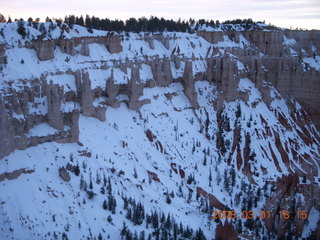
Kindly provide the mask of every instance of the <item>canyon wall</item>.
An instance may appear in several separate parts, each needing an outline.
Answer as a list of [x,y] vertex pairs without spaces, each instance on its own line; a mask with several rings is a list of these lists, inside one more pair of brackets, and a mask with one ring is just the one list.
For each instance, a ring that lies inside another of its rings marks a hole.
[[[80,113],[105,121],[105,110],[107,106],[118,107],[120,102],[116,97],[120,94],[126,94],[129,99],[127,103],[129,108],[137,110],[144,104],[148,103],[147,99],[140,101],[144,87],[161,86],[167,86],[173,82],[182,82],[186,94],[194,108],[198,107],[197,98],[194,88],[194,82],[200,80],[207,80],[215,83],[221,92],[217,104],[218,109],[222,108],[223,100],[231,101],[242,97],[237,88],[239,79],[246,77],[254,81],[259,88],[263,91],[265,81],[273,83],[280,93],[288,98],[293,98],[300,102],[316,125],[320,127],[319,115],[320,97],[320,72],[301,61],[306,57],[312,58],[319,54],[319,31],[248,31],[210,32],[198,31],[197,36],[202,37],[213,45],[208,49],[206,57],[188,57],[179,53],[180,47],[174,49],[169,57],[160,57],[159,55],[147,56],[143,59],[114,59],[112,65],[104,64],[96,68],[104,70],[113,72],[104,78],[102,86],[92,88],[92,81],[87,69],[69,70],[65,72],[49,73],[44,71],[40,78],[28,79],[15,79],[23,86],[18,90],[12,87],[7,87],[0,97],[1,124],[0,128],[1,140],[0,159],[15,149],[21,149],[47,141],[72,142],[77,141],[78,132],[77,121]],[[86,56],[90,56],[89,44],[99,44],[105,46],[110,54],[122,53],[123,36],[115,35],[49,40],[40,39],[18,44],[20,48],[34,49],[40,61],[55,60],[54,51],[58,46],[62,53],[72,56],[79,54]],[[139,40],[146,42],[150,48],[154,50],[154,42],[159,40],[167,50],[171,41],[178,38],[158,34],[142,36]],[[56,130],[54,134],[47,136],[30,136],[29,130],[41,123],[46,123]],[[50,76],[65,76],[75,78],[76,88],[67,90],[62,85],[50,83]],[[146,81],[141,80],[142,65],[151,67],[152,77]],[[127,74],[128,82],[118,83],[114,72],[116,68]],[[0,63],[6,67],[6,44],[0,44]],[[195,73],[195,61],[203,61],[206,65],[206,70]],[[219,43],[227,40],[240,46],[220,46]],[[172,71],[179,69],[183,63],[184,69],[179,76],[174,76]],[[285,38],[291,38],[290,46],[285,46]],[[239,69],[238,61],[245,65],[245,69]],[[36,110],[41,104],[44,112]],[[293,48],[297,55],[289,55]],[[197,52],[197,47],[193,47],[193,51]],[[267,91],[264,98],[268,99]]]

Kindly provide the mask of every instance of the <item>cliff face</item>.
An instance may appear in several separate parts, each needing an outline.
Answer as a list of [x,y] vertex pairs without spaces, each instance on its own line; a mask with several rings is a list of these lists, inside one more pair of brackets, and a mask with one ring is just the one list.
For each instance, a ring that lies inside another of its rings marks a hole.
[[[320,140],[318,131],[320,127],[320,67],[320,31],[264,31],[198,32],[194,34],[180,33],[112,35],[107,33],[94,36],[81,36],[77,37],[29,40],[22,40],[14,46],[10,41],[0,44],[0,66],[2,70],[0,104],[0,160],[17,149],[23,149],[47,142],[71,143],[79,141],[79,115],[96,118],[103,122],[108,121],[107,108],[120,108],[121,103],[125,103],[130,110],[139,111],[145,104],[149,104],[154,100],[144,95],[147,89],[161,87],[166,88],[175,83],[180,83],[193,111],[202,113],[195,119],[205,123],[200,131],[212,145],[216,145],[220,156],[230,165],[234,166],[240,173],[247,176],[251,184],[259,185],[259,170],[267,178],[273,178],[273,185],[277,188],[276,195],[266,199],[265,206],[269,209],[284,209],[290,207],[289,200],[298,193],[310,199],[305,202],[305,209],[301,200],[297,209],[309,211],[313,208],[320,211],[320,207],[311,193],[319,193],[319,187],[313,184],[319,176],[319,167]],[[215,87],[217,93],[207,106],[200,101],[202,92],[196,88],[198,82],[207,81]],[[285,235],[289,227],[274,216],[265,223],[268,230],[275,233],[279,238]],[[296,218],[293,223],[296,227],[295,235],[301,237],[306,222]],[[264,164],[259,165],[254,154],[273,163],[269,170]],[[263,104],[265,111],[271,111],[267,116],[254,111]],[[215,109],[215,121],[207,112],[208,107]],[[299,184],[299,177],[309,180],[311,185]],[[288,174],[293,177],[282,177],[281,182],[277,182],[277,178]],[[244,117],[239,110],[231,106],[236,106],[246,112]],[[175,93],[171,93],[165,96],[171,101]],[[211,133],[209,125],[213,123],[217,125]],[[250,132],[251,124],[259,126]],[[273,176],[273,170],[279,173],[278,177]],[[241,116],[249,121],[245,123],[241,121]],[[283,189],[290,183],[291,189]],[[263,146],[262,139],[269,143]]]
[[[318,93],[320,89],[319,73],[319,69],[310,67],[308,63],[303,63],[303,58],[312,58],[316,61],[319,51],[320,34],[319,31],[285,31],[252,31],[244,32],[243,35],[250,43],[254,47],[246,49],[233,48],[229,51],[238,57],[237,58],[248,66],[246,73],[240,75],[253,79],[258,86],[262,86],[262,81],[269,81],[286,97],[292,97],[299,101],[306,110],[311,118],[319,129],[320,125],[319,118],[319,110],[317,110],[320,103],[320,97]],[[230,32],[226,33],[220,32],[199,32],[198,35],[203,37],[211,43],[216,44],[226,36],[238,43],[245,43],[240,38],[241,32]],[[230,74],[230,68],[225,72]],[[214,78],[219,80],[219,75]]]

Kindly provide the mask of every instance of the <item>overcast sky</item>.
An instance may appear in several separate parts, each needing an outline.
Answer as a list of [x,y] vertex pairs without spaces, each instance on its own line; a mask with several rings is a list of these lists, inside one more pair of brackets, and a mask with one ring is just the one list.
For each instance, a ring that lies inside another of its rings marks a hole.
[[102,0],[52,0],[48,1],[42,0],[1,0],[1,5],[0,12],[7,17],[10,15],[12,19],[22,17],[26,19],[30,16],[34,18],[40,17],[43,22],[46,16],[58,18],[59,17],[64,18],[65,15],[73,14],[78,16],[87,14],[97,16],[101,18],[120,19],[126,19],[130,17],[153,16],[168,18],[179,19],[200,18],[224,21],[239,18],[251,18],[256,21],[265,21],[281,27],[287,27],[313,29],[320,29],[320,0],[243,0],[239,1],[225,0],[139,0],[118,0],[114,1]]

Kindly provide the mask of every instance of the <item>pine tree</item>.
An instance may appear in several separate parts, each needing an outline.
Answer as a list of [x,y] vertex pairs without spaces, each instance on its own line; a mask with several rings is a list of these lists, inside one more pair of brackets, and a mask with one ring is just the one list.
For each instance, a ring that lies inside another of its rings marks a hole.
[[195,143],[193,138],[193,142],[192,153],[196,152],[195,151]]
[[224,187],[227,192],[229,192],[230,188],[229,190],[230,185],[229,187],[229,181],[227,171],[227,169],[225,169],[224,176]]
[[24,39],[27,33],[26,32],[25,26],[24,25],[24,21],[21,21],[21,19],[18,23],[18,27],[17,31],[23,38]]
[[100,189],[100,193],[104,195],[105,193],[105,189],[103,185]]
[[169,213],[167,216],[167,217],[165,225],[166,229],[170,230],[171,228],[171,218]]
[[206,153],[204,153],[204,157],[203,164],[205,167],[207,164],[207,157]]
[[136,230],[135,229],[133,240],[138,240],[138,235]]
[[145,240],[145,231],[144,230],[140,232],[140,235],[139,240]]
[[103,202],[103,209],[106,210],[108,209],[107,203],[105,199]]
[[98,240],[102,240],[103,239],[101,233],[99,233]]
[[77,162],[77,164],[74,168],[74,172],[76,176],[79,176],[80,172],[79,164]]
[[174,194],[173,189],[171,193],[170,192],[170,197],[173,198],[174,198]]
[[103,172],[103,186],[106,187],[107,181],[104,170]]
[[219,185],[221,181],[221,176],[220,171],[221,170],[217,169],[217,178],[216,176],[217,185]]
[[169,196],[168,191],[166,195],[166,200],[167,204],[170,204],[171,202],[171,200]]
[[236,176],[234,167],[233,165],[230,172],[231,176],[231,186],[234,187],[235,185],[235,174]]
[[126,218],[129,220],[133,219],[132,218],[132,213],[131,208],[128,208],[127,211]]
[[138,179],[136,178],[138,178],[137,172],[135,167],[134,170],[134,176],[133,174],[134,178]]
[[237,106],[236,117],[239,119],[241,116],[241,107],[239,103]]
[[206,239],[202,230],[201,229],[200,227],[196,232],[195,235],[194,240],[206,240]]
[[123,238],[125,235],[126,235],[127,231],[128,230],[125,222],[123,222],[123,226],[121,231],[120,234]]
[[189,176],[188,174],[187,184],[191,184],[194,180],[194,178],[192,174],[190,174]]
[[177,240],[178,234],[178,225],[175,223],[174,222],[173,229],[173,236],[174,240]]
[[157,211],[154,211],[152,214],[152,225],[154,229],[157,229],[159,226],[158,218],[158,214]]
[[96,183],[99,184],[101,183],[101,178],[99,173],[97,169],[96,176]]
[[89,187],[92,191],[93,187],[92,178],[91,170],[90,172],[90,178],[89,182],[90,180]]
[[110,177],[108,177],[108,184],[107,189],[108,195],[111,195],[112,193],[112,189]]
[[85,186],[84,178],[82,174],[81,173],[80,180],[80,189],[83,190],[84,190]]

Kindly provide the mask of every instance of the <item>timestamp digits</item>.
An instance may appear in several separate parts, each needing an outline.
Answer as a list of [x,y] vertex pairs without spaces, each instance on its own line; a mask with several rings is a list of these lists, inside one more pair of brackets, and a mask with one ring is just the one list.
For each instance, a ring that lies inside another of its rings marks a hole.
[[[235,219],[239,218],[246,219],[252,219],[256,218],[265,219],[270,219],[271,217],[271,211],[267,211],[263,210],[259,212],[255,212],[251,210],[249,211],[242,211],[238,214],[233,210],[225,210],[221,211],[213,211],[212,219]],[[293,219],[296,217],[300,219],[304,219],[304,220],[308,218],[307,213],[307,211],[300,211],[292,212],[285,210],[281,211],[278,211],[277,214],[279,214],[279,218],[282,219]]]

